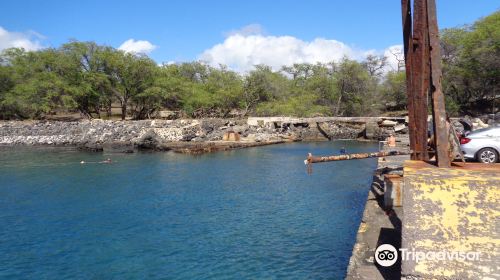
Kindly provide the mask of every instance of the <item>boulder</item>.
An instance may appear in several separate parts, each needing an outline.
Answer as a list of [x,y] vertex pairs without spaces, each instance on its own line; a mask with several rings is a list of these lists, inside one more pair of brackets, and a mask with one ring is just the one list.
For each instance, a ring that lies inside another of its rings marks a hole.
[[380,126],[387,127],[392,127],[398,124],[398,122],[389,120],[383,120],[380,124]]
[[377,123],[373,121],[371,121],[366,123],[365,133],[365,137],[368,139],[375,139],[377,136],[379,131],[379,127]]
[[157,148],[160,141],[158,140],[158,136],[154,131],[152,128],[144,133],[138,141],[137,144],[138,148],[141,149],[152,150]]
[[398,124],[394,126],[394,131],[397,132],[401,132],[405,130],[406,129],[406,125],[404,124]]

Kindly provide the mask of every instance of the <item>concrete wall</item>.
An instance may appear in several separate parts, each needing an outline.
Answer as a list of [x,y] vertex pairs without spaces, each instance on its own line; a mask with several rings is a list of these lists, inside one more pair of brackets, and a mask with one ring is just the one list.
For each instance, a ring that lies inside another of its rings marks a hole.
[[404,169],[403,221],[402,232],[402,248],[411,249],[424,253],[440,251],[453,252],[479,252],[479,260],[440,260],[402,261],[402,275],[412,279],[500,279],[500,164],[487,165],[469,163],[462,167],[448,168],[438,168],[424,162],[412,161],[406,161]]
[[375,121],[376,122],[383,119],[400,120],[404,121],[406,119],[403,117],[342,117],[324,117],[306,118],[284,117],[248,117],[247,123],[248,125],[257,126],[262,124],[264,125],[275,122],[282,123],[293,123],[291,124],[300,123],[307,123],[330,122],[358,122],[362,123],[371,122]]

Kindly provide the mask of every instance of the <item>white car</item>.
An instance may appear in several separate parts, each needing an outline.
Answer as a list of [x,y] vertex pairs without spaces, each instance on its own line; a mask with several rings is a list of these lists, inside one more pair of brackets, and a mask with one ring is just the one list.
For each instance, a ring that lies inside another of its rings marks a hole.
[[465,137],[460,139],[461,149],[463,153],[465,158],[474,159],[480,162],[485,163],[495,163],[499,161],[500,156],[500,126],[496,126],[477,130],[472,132]]

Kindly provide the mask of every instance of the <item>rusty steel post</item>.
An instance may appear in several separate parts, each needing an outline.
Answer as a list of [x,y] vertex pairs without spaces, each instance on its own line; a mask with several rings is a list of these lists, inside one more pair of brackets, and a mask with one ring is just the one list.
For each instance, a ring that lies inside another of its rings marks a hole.
[[431,71],[431,81],[430,94],[432,102],[433,123],[436,152],[436,162],[438,167],[450,167],[449,148],[449,130],[447,127],[446,121],[445,100],[441,85],[442,77],[441,60],[439,38],[439,32],[437,23],[436,6],[435,0],[427,0],[427,16],[429,35]]
[[[403,37],[406,79],[407,103],[408,115],[409,121],[408,123],[410,139],[410,150],[415,151],[416,139],[415,112],[414,97],[415,93],[412,86],[412,59],[411,61],[413,45],[412,40],[412,25],[411,0],[401,0],[402,16]],[[411,159],[415,160],[417,159],[415,153],[411,153]]]
[[428,134],[427,136],[428,127],[427,123],[428,109],[428,93],[430,81],[430,69],[428,36],[427,9],[426,0],[414,0],[413,27],[413,43],[411,63],[411,70],[412,88],[414,100],[415,116],[413,121],[415,122],[415,136],[414,134],[415,146],[414,152],[417,160],[428,160],[427,144]]
[[428,160],[427,143],[428,136],[427,131],[428,99],[430,94],[432,102],[432,108],[434,135],[436,151],[436,164],[440,167],[450,167],[449,148],[449,130],[446,122],[445,101],[441,86],[442,77],[439,38],[435,0],[413,0],[413,18],[411,8],[411,0],[401,0],[402,10],[403,35],[406,72],[406,80],[408,99],[408,106],[410,141],[410,147],[413,152],[411,158],[417,160]]

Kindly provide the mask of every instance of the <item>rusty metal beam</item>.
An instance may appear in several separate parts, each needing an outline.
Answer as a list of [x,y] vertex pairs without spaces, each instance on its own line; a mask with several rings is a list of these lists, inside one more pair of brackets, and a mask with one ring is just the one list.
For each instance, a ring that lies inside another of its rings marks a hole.
[[427,133],[428,128],[427,124],[428,106],[428,94],[430,82],[430,69],[428,33],[427,14],[427,0],[414,0],[413,27],[413,44],[411,62],[412,95],[413,93],[415,113],[413,121],[415,125],[415,132],[414,136],[415,146],[414,152],[417,160],[428,160],[427,143],[428,136]]
[[[415,114],[414,95],[414,91],[412,85],[412,59],[411,61],[412,55],[413,44],[412,31],[412,25],[411,0],[401,0],[402,16],[403,37],[406,79],[407,103],[408,114],[409,122],[410,146],[410,150],[414,151],[415,149],[416,142],[415,135],[416,137]],[[412,153],[411,157],[414,161],[417,159],[416,154]]]
[[445,100],[441,84],[442,76],[441,60],[439,38],[439,32],[437,23],[436,6],[435,0],[427,0],[427,18],[429,33],[431,71],[430,90],[430,94],[432,102],[433,124],[435,137],[436,157],[436,162],[438,167],[450,167],[450,163],[449,152],[450,148],[449,139],[449,129],[447,126],[446,121]]

